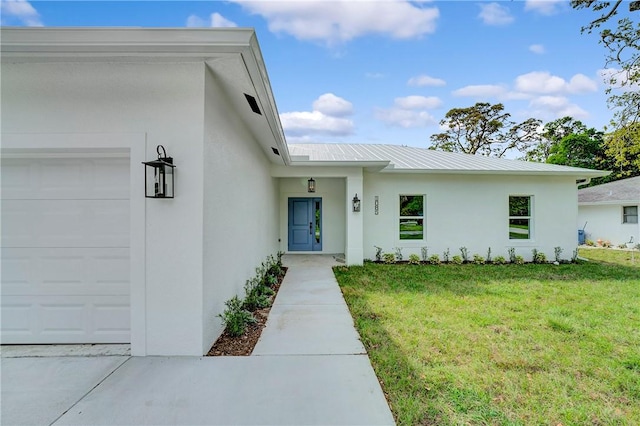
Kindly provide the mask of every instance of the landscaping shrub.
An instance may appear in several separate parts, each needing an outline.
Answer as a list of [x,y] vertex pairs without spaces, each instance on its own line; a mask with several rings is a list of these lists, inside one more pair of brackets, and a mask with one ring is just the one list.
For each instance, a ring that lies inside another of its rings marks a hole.
[[454,255],[451,260],[452,263],[457,265],[461,265],[463,263],[463,259],[462,257],[458,255]]
[[473,263],[478,264],[484,264],[485,262],[485,258],[478,254],[474,254],[473,257]]
[[243,308],[243,301],[236,296],[225,302],[226,309],[220,316],[228,334],[232,336],[240,336],[245,332],[247,325],[255,322],[256,321],[251,312]]
[[493,260],[494,265],[495,264],[502,265],[507,263],[506,257],[498,255],[500,256],[496,256]]
[[392,253],[384,253],[383,255],[383,259],[384,263],[388,264],[392,264],[396,262],[395,255]]
[[430,256],[428,262],[433,265],[438,265],[441,263],[440,260],[439,256],[437,254],[433,254],[435,255]]
[[415,254],[411,254],[409,257],[409,264],[416,265],[420,264],[420,258],[419,256]]

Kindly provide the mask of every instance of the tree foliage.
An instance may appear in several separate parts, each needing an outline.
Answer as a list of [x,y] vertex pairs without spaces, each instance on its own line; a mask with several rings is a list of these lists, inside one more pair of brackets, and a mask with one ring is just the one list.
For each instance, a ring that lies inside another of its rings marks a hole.
[[599,132],[594,129],[590,129],[585,132],[578,134],[573,133],[563,137],[558,144],[554,146],[547,161],[549,163],[592,169],[600,169],[605,162],[605,157],[603,143],[603,133]]
[[543,162],[547,162],[553,151],[563,138],[571,134],[579,134],[587,132],[587,127],[580,121],[568,116],[566,116],[545,124],[539,139],[533,142],[528,146],[523,159],[528,161]]
[[604,138],[604,153],[608,161],[608,169],[612,171],[611,180],[621,179],[640,175],[640,123],[636,123],[627,128],[615,131]]
[[614,16],[620,16],[624,11],[624,6],[628,4],[629,15],[632,13],[640,14],[640,1],[632,1],[572,0],[571,5],[576,9],[590,9],[602,15],[581,29],[585,32],[589,33],[599,29],[600,41],[607,50],[605,67],[609,70],[606,78],[609,85],[607,92],[610,96],[608,101],[610,106],[615,110],[615,119],[613,123],[616,129],[629,129],[632,124],[640,122],[640,51],[640,22],[635,22],[627,15],[617,20],[615,27],[611,25]]
[[473,107],[461,108],[454,108],[447,112],[444,119],[440,121],[441,126],[447,129],[445,132],[432,135],[430,149],[471,154],[478,154],[488,156],[502,157],[508,152],[514,149],[523,151],[534,141],[540,138],[538,130],[541,124],[540,120],[531,118],[521,123],[516,123],[510,120],[510,114],[505,112],[503,104],[476,103]]

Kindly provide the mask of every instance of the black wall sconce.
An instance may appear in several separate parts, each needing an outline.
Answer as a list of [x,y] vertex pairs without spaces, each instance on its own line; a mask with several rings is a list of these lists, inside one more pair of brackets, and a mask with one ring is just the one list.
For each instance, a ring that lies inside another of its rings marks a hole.
[[360,212],[361,199],[360,201],[359,197],[358,199],[357,192],[352,200],[353,208],[353,212]]
[[308,187],[307,188],[309,193],[314,193],[316,190],[315,184],[315,180],[312,178],[310,178],[307,183],[308,183]]
[[174,172],[173,157],[166,157],[166,151],[162,145],[158,145],[156,150],[158,155],[158,159],[153,161],[143,162],[145,166],[145,198],[174,198]]

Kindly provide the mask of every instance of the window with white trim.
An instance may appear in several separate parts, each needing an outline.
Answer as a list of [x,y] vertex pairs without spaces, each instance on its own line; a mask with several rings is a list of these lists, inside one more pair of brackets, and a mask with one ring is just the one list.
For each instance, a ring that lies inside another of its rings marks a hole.
[[638,222],[638,206],[623,206],[623,223],[626,224],[637,224]]
[[526,240],[531,239],[532,209],[532,196],[509,196],[509,239],[516,240]]
[[424,229],[424,195],[399,195],[399,240],[423,240],[425,236]]

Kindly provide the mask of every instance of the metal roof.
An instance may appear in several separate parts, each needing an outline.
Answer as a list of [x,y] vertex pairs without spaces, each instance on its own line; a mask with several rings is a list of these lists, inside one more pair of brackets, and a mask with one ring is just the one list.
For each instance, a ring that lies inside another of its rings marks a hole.
[[640,202],[640,176],[629,178],[599,185],[578,190],[578,199],[580,204],[614,203],[625,202]]
[[609,172],[542,163],[530,162],[458,153],[445,152],[407,146],[383,144],[288,144],[293,165],[320,163],[327,166],[327,163],[388,161],[389,165],[381,172],[467,173],[529,174],[564,175],[588,178],[607,175]]

